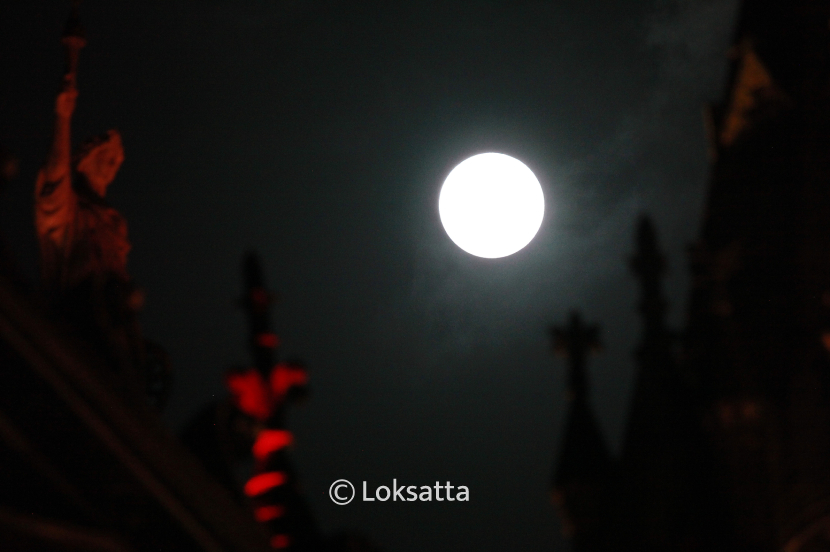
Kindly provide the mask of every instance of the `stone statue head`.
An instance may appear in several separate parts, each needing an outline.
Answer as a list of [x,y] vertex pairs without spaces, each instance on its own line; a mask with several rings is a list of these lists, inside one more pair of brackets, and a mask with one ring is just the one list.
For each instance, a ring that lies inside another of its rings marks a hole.
[[85,177],[91,189],[102,198],[105,196],[107,188],[114,178],[124,159],[124,153],[120,134],[115,130],[110,130],[105,133],[88,140],[83,144],[75,156],[75,169]]

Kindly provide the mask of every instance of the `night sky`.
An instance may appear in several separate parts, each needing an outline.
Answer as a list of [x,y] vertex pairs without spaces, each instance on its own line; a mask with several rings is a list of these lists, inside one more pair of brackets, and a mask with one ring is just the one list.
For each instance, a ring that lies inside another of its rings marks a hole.
[[[261,253],[268,285],[282,296],[273,316],[286,355],[300,357],[310,366],[312,395],[289,415],[297,443],[293,454],[306,495],[324,532],[346,527],[365,532],[388,552],[436,551],[567,550],[547,488],[566,412],[563,362],[550,355],[547,328],[576,308],[601,325],[605,352],[591,363],[592,396],[601,426],[615,451],[622,436],[634,371],[632,352],[639,337],[636,284],[628,269],[636,218],[642,211],[653,215],[670,267],[667,283],[673,325],[682,325],[687,278],[685,250],[697,233],[706,188],[707,158],[701,107],[721,98],[736,4],[735,0],[524,1],[124,1],[87,0],[80,11],[89,42],[81,56],[74,142],[114,127],[122,133],[127,158],[107,197],[127,219],[133,246],[128,267],[148,296],[142,319],[145,336],[163,344],[172,356],[176,381],[164,418],[177,431],[208,401],[224,395],[222,375],[227,368],[249,362],[245,318],[239,307],[242,255],[251,248]],[[31,199],[34,177],[50,146],[54,97],[65,65],[59,39],[70,3],[53,0],[7,2],[0,11],[0,143],[20,158],[20,174],[2,196],[2,231],[20,271],[33,283],[38,279]],[[546,196],[546,218],[531,245],[509,258],[490,260],[469,256],[451,242],[440,225],[437,207],[440,184],[458,161],[488,150],[516,156],[536,172]],[[470,487],[470,503],[360,503],[337,507],[328,498],[328,486],[339,477],[376,485],[445,483]]]

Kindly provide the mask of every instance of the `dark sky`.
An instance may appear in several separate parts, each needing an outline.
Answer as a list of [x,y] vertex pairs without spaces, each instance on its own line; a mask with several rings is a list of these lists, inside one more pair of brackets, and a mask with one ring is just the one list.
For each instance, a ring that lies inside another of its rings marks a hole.
[[[706,185],[707,162],[701,112],[704,102],[720,99],[736,1],[732,0],[526,1],[133,1],[88,0],[81,9],[89,46],[82,52],[75,140],[115,127],[122,132],[127,158],[110,190],[109,201],[127,217],[133,248],[128,266],[149,297],[142,319],[145,334],[168,348],[176,371],[175,389],[164,417],[175,430],[223,389],[221,375],[229,366],[247,363],[245,319],[235,303],[241,291],[240,258],[251,247],[261,252],[269,285],[283,296],[274,317],[287,354],[303,358],[311,368],[313,391],[309,401],[290,415],[297,442],[294,456],[308,498],[324,531],[347,527],[365,531],[388,552],[567,549],[546,491],[565,415],[563,364],[548,353],[547,327],[578,306],[589,320],[601,323],[605,352],[592,363],[593,399],[602,428],[615,450],[621,440],[633,375],[632,351],[638,338],[636,285],[627,268],[636,216],[644,211],[653,215],[671,267],[667,283],[673,324],[681,325],[686,284],[685,246],[696,237]],[[34,281],[37,273],[30,200],[35,173],[49,150],[53,100],[64,65],[60,37],[69,2],[8,1],[0,11],[0,143],[20,156],[21,171],[2,203],[2,228],[20,267]],[[441,182],[456,163],[483,150],[507,153],[524,161],[540,179],[546,196],[546,216],[538,235],[525,250],[505,259],[477,259],[456,248],[441,228],[436,205]],[[328,486],[338,477],[375,486],[397,481],[420,485],[446,480],[471,489],[470,503],[355,503],[341,508],[328,501]]]

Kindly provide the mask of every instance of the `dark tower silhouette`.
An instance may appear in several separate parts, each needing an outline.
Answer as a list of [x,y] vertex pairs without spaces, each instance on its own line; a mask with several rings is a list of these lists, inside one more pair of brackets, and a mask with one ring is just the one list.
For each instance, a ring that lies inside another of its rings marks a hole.
[[680,404],[678,400],[683,394],[672,349],[673,338],[665,323],[667,304],[662,291],[662,281],[665,271],[665,260],[658,248],[656,233],[650,218],[642,216],[636,228],[636,252],[629,263],[640,285],[639,311],[642,317],[642,339],[634,355],[638,369],[622,451],[621,463],[625,478],[622,490],[629,508],[630,524],[627,524],[627,541],[637,543],[640,550],[670,550],[676,543],[676,531],[679,522],[676,499],[682,480],[679,476],[677,462],[685,433],[676,426],[682,410],[690,408],[688,402]]
[[[692,286],[680,356],[675,360],[671,334],[664,325],[665,304],[659,287],[663,264],[650,223],[640,222],[633,268],[641,283],[644,335],[637,353],[639,373],[620,465],[619,494],[612,504],[613,517],[624,524],[616,545],[639,550],[704,550],[809,552],[830,549],[830,85],[830,0],[795,0],[791,2],[747,1],[743,4],[731,53],[732,66],[724,102],[709,110],[708,125],[712,163],[709,192],[699,241],[691,250]],[[595,427],[583,427],[576,436],[573,419],[567,429],[566,445],[597,441]],[[564,450],[559,469],[569,473],[578,455],[569,460]],[[607,497],[597,496],[584,512],[606,507]],[[574,544],[578,551],[585,536],[577,531]],[[564,492],[566,504],[580,493]]]
[[297,362],[277,362],[277,353],[280,342],[278,337],[271,329],[270,311],[273,295],[266,289],[258,256],[252,252],[244,258],[243,271],[245,284],[242,304],[248,316],[249,330],[249,344],[254,362],[254,368],[230,373],[227,382],[236,396],[238,407],[255,420],[254,427],[255,440],[251,449],[254,459],[253,476],[245,483],[244,491],[253,503],[255,517],[268,528],[272,548],[299,551],[316,549],[320,543],[316,523],[298,489],[295,470],[286,449],[293,442],[293,436],[286,426],[286,407],[291,398],[306,389],[307,372],[302,364]]
[[[267,529],[272,549],[298,551],[318,550],[320,539],[313,515],[298,489],[297,476],[287,448],[294,442],[287,424],[287,405],[307,391],[308,374],[303,364],[296,361],[278,361],[280,340],[271,328],[271,307],[274,297],[266,287],[259,258],[255,253],[248,253],[243,260],[243,292],[241,304],[247,315],[248,327],[248,343],[253,362],[252,366],[234,368],[225,376],[232,398],[211,403],[198,414],[182,434],[182,440],[202,461],[215,478],[233,491],[237,499],[251,508],[253,517]],[[237,466],[253,459],[252,474],[241,486],[235,474]]]
[[609,499],[613,495],[614,475],[610,456],[588,400],[588,385],[586,366],[588,354],[600,350],[599,329],[596,325],[584,326],[579,314],[573,311],[566,327],[551,327],[552,348],[557,355],[565,357],[568,362],[568,395],[570,406],[558,462],[554,469],[551,490],[553,500],[560,509],[563,520],[563,528],[572,538],[574,552],[589,552],[607,549],[610,543],[611,531],[609,524],[611,513]]
[[788,2],[745,2],[739,17],[733,48],[731,73],[724,101],[711,110],[709,130],[713,162],[709,195],[699,241],[692,253],[693,276],[686,343],[686,368],[699,384],[702,420],[716,457],[737,550],[825,550],[830,548],[830,368],[827,333],[830,326],[830,118],[830,1],[796,0]]
[[598,347],[596,327],[585,328],[574,312],[568,328],[553,328],[554,350],[570,359],[569,394],[572,403],[554,479],[554,500],[561,507],[564,529],[572,535],[574,550],[618,550],[659,551],[724,550],[728,541],[728,529],[723,522],[724,511],[717,487],[712,484],[713,463],[701,430],[694,388],[688,378],[682,377],[677,360],[678,336],[667,327],[665,320],[667,305],[661,289],[666,264],[658,246],[656,233],[649,217],[642,216],[637,226],[635,255],[631,258],[631,266],[640,283],[641,293],[639,308],[643,321],[643,337],[635,352],[638,371],[621,457],[617,460],[610,457],[588,402],[585,363],[587,352]]
[[716,492],[710,484],[712,465],[700,430],[693,388],[680,374],[677,359],[677,336],[666,326],[667,303],[662,292],[662,281],[666,267],[653,224],[646,215],[638,221],[635,240],[636,252],[631,261],[631,267],[640,285],[639,311],[643,322],[642,339],[635,352],[637,374],[620,461],[621,481],[616,515],[624,519],[620,536],[631,550],[652,551],[718,549],[724,535]]

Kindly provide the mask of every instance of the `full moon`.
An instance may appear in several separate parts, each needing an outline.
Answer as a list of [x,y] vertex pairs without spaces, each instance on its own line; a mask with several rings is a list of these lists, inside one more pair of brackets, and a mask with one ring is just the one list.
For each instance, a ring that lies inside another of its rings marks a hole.
[[445,230],[452,241],[467,253],[484,258],[499,258],[511,255],[522,249],[534,238],[543,220],[545,203],[541,185],[530,169],[517,159],[498,153],[484,153],[468,158],[453,169],[447,177],[440,192],[439,203],[439,215]]

